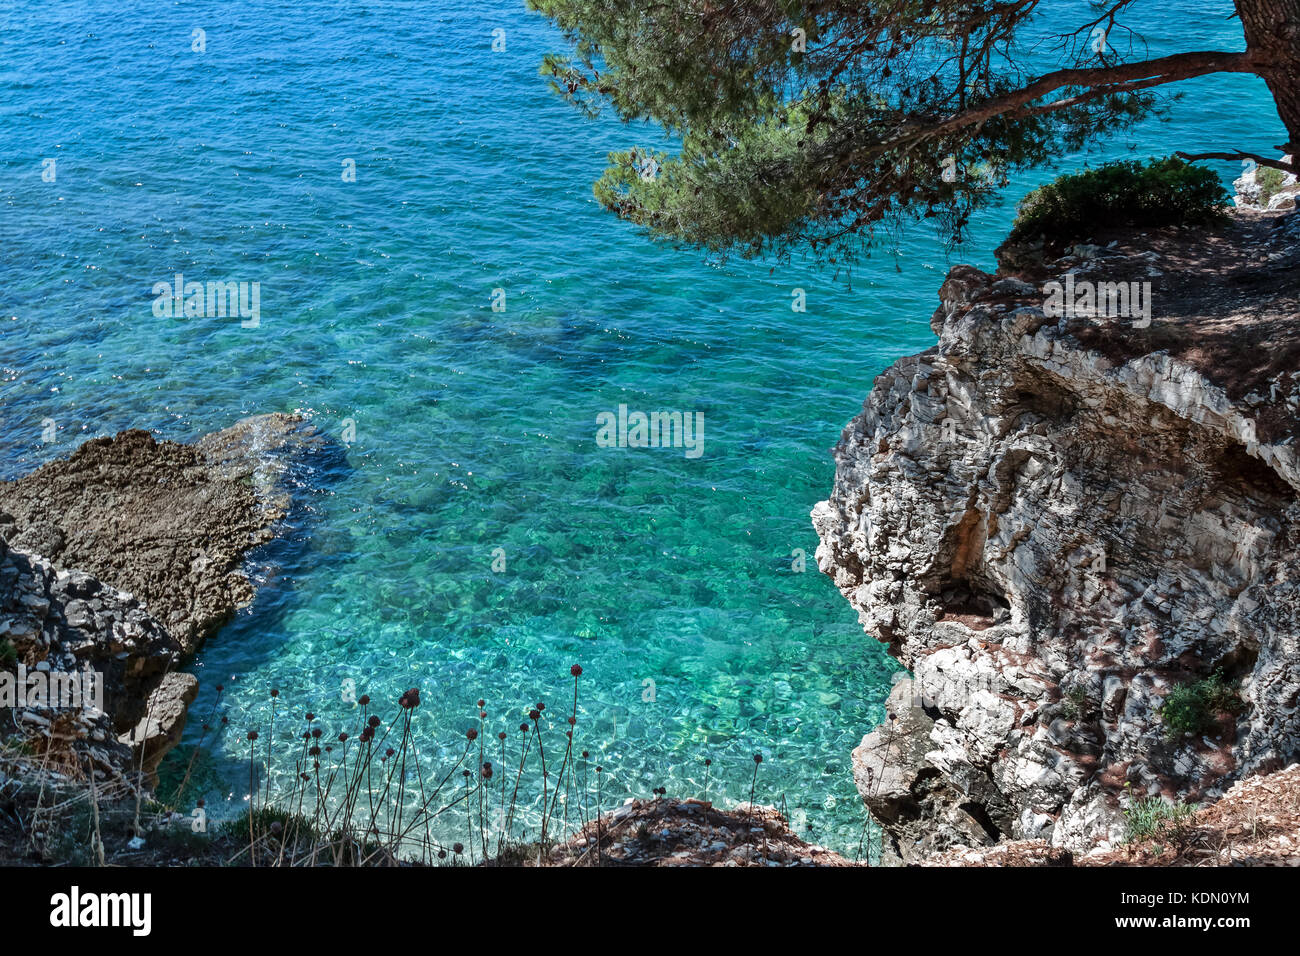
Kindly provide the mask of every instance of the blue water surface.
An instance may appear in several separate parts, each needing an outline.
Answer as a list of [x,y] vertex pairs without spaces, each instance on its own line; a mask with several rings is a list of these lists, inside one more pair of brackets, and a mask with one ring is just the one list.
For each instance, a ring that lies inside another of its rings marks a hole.
[[[424,690],[416,730],[431,761],[457,753],[484,697],[491,731],[517,725],[527,704],[547,700],[555,734],[572,695],[571,663],[582,665],[577,739],[603,764],[606,805],[661,787],[726,802],[748,799],[756,753],[763,754],[757,797],[786,804],[801,832],[843,850],[858,844],[863,819],[850,774],[850,750],[878,722],[895,667],[816,565],[808,510],[831,489],[833,445],[884,366],[934,343],[928,323],[945,270],[957,260],[989,267],[1018,197],[1052,171],[1015,179],[1002,205],[977,216],[972,241],[952,258],[921,228],[847,277],[797,262],[709,264],[697,253],[654,244],[595,205],[590,188],[610,149],[666,145],[656,129],[585,118],[550,94],[537,63],[561,43],[550,25],[512,1],[80,2],[0,3],[0,476],[12,478],[92,437],[134,426],[185,441],[254,413],[299,410],[347,450],[283,546],[252,562],[261,593],[191,664],[203,685],[185,740],[194,745],[222,682],[225,725],[206,736],[205,785],[213,810],[239,808],[247,798],[248,729],[269,733],[270,688],[279,690],[277,737],[289,743],[302,728],[283,715],[314,709],[330,732],[353,728],[346,681],[389,706],[408,685]],[[1285,138],[1262,83],[1239,75],[1192,81],[1166,123],[1150,122],[1060,166],[1185,149],[1264,148]],[[260,283],[260,324],[246,329],[237,318],[156,318],[152,287],[179,274]],[[704,413],[704,452],[599,447],[596,417],[619,407]],[[1170,0],[1140,18],[1154,53],[1242,45],[1227,1]],[[1054,0],[1063,25],[1090,5]],[[791,311],[793,289],[806,291],[807,313]]]

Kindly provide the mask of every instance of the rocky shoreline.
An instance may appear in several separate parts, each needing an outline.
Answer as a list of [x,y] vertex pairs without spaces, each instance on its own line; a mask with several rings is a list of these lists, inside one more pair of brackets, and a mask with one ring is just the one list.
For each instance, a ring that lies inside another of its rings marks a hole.
[[[820,565],[905,670],[888,699],[888,719],[853,752],[854,782],[884,832],[882,860],[912,865],[1125,864],[1145,862],[1123,849],[1127,810],[1141,797],[1206,805],[1204,828],[1238,826],[1230,808],[1297,792],[1300,715],[1300,213],[1241,211],[1224,229],[1105,234],[1045,261],[1040,250],[1006,249],[996,275],[960,265],[947,276],[932,323],[940,344],[885,371],[837,446],[835,488],[813,511]],[[0,735],[19,739],[45,772],[76,787],[88,781],[103,794],[136,792],[180,738],[198,682],[178,668],[255,593],[246,568],[251,551],[271,541],[291,508],[302,467],[324,470],[331,444],[298,415],[252,417],[190,445],[161,441],[139,430],[86,442],[70,456],[0,486],[0,668],[103,673],[103,713],[13,709]],[[767,807],[721,812],[697,801],[644,801],[612,813],[555,849],[553,863],[573,865],[598,841],[604,862],[631,865],[845,865],[849,861],[802,842]],[[1147,285],[1152,316],[1048,315],[1044,289],[1065,281]],[[1172,728],[1163,709],[1173,693],[1209,679],[1232,689],[1195,730]],[[1300,860],[1277,841],[1239,853]]]
[[[932,323],[940,344],[885,371],[834,451],[838,469],[831,497],[814,508],[819,564],[857,610],[866,632],[884,642],[909,672],[888,699],[889,720],[866,736],[853,756],[857,788],[884,831],[884,860],[916,865],[954,848],[1028,840],[1077,853],[1122,841],[1128,808],[1142,795],[1186,803],[1212,803],[1243,777],[1277,771],[1300,758],[1300,356],[1300,215],[1238,213],[1223,229],[1100,235],[1051,262],[1006,249],[997,275],[959,266],[947,276]],[[1047,283],[1147,283],[1154,319],[1044,313]],[[1163,708],[1171,693],[1217,679],[1236,696],[1213,707],[1193,733],[1169,722]]]
[[299,415],[271,414],[247,418],[192,445],[159,440],[135,429],[84,443],[67,459],[50,462],[16,481],[0,483],[0,639],[9,653],[8,669],[69,673],[89,671],[103,675],[103,714],[38,707],[15,709],[7,731],[44,765],[74,782],[92,773],[100,787],[130,788],[142,772],[146,784],[167,751],[179,741],[198,680],[178,669],[216,629],[255,597],[244,563],[251,550],[270,541],[290,506],[290,477],[294,469],[327,447],[319,433]]

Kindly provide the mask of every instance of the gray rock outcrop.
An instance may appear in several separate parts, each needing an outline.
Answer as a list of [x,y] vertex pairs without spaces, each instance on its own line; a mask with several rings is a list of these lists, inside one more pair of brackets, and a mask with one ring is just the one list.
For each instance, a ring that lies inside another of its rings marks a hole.
[[[1272,211],[1296,208],[1296,195],[1300,193],[1300,185],[1295,174],[1274,170],[1264,173],[1265,168],[1256,165],[1246,171],[1233,182],[1234,192],[1233,202],[1239,208]],[[1264,175],[1274,180],[1271,187],[1265,185],[1261,180]],[[1282,156],[1282,162],[1290,162],[1290,156]]]
[[[862,623],[911,673],[888,698],[889,718],[853,752],[857,788],[885,832],[885,859],[912,863],[951,846],[1033,838],[1075,850],[1124,835],[1123,809],[1135,794],[1193,801],[1213,800],[1240,777],[1282,768],[1300,756],[1300,389],[1293,355],[1206,355],[1215,348],[1259,348],[1257,339],[1217,340],[1207,331],[1234,322],[1255,330],[1261,309],[1243,316],[1229,297],[1200,324],[1162,315],[1147,327],[1132,318],[1044,314],[1044,279],[1153,281],[1158,292],[1196,279],[1152,266],[1158,256],[1088,247],[1034,277],[994,276],[966,266],[951,270],[932,323],[939,345],[887,369],[835,449],[836,477],[831,497],[814,508],[819,564],[859,613]],[[1160,712],[1169,693],[1216,674],[1237,690],[1240,705],[1215,711],[1201,734],[1174,733]],[[1261,310],[1285,342],[1300,330],[1292,280],[1279,272],[1276,300]]]
[[[0,646],[5,652],[4,670],[15,677],[22,671],[67,675],[96,674],[101,682],[102,707],[82,706],[12,706],[0,711],[0,735],[19,737],[36,759],[48,760],[75,779],[92,770],[101,781],[124,781],[141,763],[132,733],[136,726],[151,719],[151,710],[165,711],[166,731],[178,735],[184,724],[184,714],[166,706],[173,694],[193,693],[180,685],[198,686],[193,676],[171,672],[182,659],[179,644],[145,609],[139,600],[81,571],[59,571],[45,558],[12,549],[0,538]],[[147,758],[143,770],[151,773],[157,762]],[[158,723],[163,714],[155,713],[152,719]]]

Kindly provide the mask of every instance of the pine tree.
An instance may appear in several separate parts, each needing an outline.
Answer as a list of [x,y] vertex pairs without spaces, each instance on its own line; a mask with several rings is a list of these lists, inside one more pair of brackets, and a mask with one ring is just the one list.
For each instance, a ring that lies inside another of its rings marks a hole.
[[[1274,148],[1293,157],[1290,163],[1235,144],[1187,160],[1237,159],[1295,172],[1300,159],[1300,0],[1234,0],[1245,40],[1241,51],[1197,50],[1150,58],[1135,26],[1160,15],[1160,2],[1121,0],[1082,4],[1076,22],[1061,23],[1059,4],[1047,11],[1038,0],[656,0],[527,0],[564,30],[570,50],[546,56],[542,68],[560,94],[589,112],[611,108],[622,120],[647,120],[662,126],[680,145],[671,152],[637,148],[610,155],[611,164],[594,188],[602,205],[658,236],[722,253],[781,256],[803,247],[830,261],[861,249],[877,231],[914,218],[934,219],[947,239],[960,240],[973,210],[992,199],[1011,171],[1032,167],[1156,112],[1163,106],[1158,87],[1209,74],[1248,73],[1264,78],[1290,141]],[[1056,69],[1031,73],[1031,62],[1051,60]]]

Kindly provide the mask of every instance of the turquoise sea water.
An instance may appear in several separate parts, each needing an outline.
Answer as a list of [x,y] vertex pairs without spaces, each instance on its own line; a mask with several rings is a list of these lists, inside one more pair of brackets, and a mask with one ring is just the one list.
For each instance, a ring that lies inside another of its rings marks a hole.
[[[185,441],[252,413],[300,410],[347,447],[346,460],[280,546],[254,561],[260,597],[204,649],[192,668],[204,683],[186,738],[192,744],[222,682],[228,726],[211,751],[209,806],[239,808],[247,796],[247,729],[267,729],[270,687],[280,690],[281,712],[315,710],[334,731],[354,719],[341,691],[346,680],[383,702],[416,685],[425,691],[417,726],[425,752],[452,753],[485,697],[492,731],[517,725],[524,704],[566,699],[572,662],[584,666],[578,738],[606,767],[606,804],[662,786],[675,794],[704,794],[704,758],[710,758],[708,797],[747,800],[754,752],[762,752],[759,799],[785,802],[811,837],[841,848],[856,844],[862,823],[848,753],[879,720],[894,667],[816,565],[808,511],[832,484],[830,449],[885,365],[934,342],[927,323],[949,259],[923,230],[845,279],[804,265],[706,264],[697,253],[655,246],[596,207],[589,189],[609,149],[662,144],[654,129],[585,119],[549,93],[536,65],[558,38],[516,2],[193,2],[91,2],[0,5],[0,477],[13,477],[94,437],[134,426]],[[1261,82],[1235,76],[1192,82],[1168,123],[1147,125],[1063,165],[1183,149],[1264,148],[1285,138]],[[237,319],[155,318],[152,286],[177,274],[260,283],[261,325],[245,329]],[[703,455],[688,459],[681,449],[605,449],[596,443],[596,416],[619,407],[704,413]],[[1152,53],[1241,44],[1228,3],[1185,0],[1147,5]],[[953,258],[989,267],[1018,195],[1050,173],[1014,182],[1004,206],[979,217],[972,243]],[[807,313],[791,312],[793,288],[806,290]],[[193,30],[205,30],[206,51],[191,50]],[[343,181],[344,160],[355,160],[356,182]],[[42,181],[43,161],[53,158],[55,181]],[[1062,14],[1088,8],[1057,0]],[[499,27],[507,49],[490,49]]]

